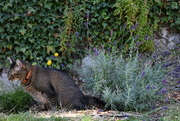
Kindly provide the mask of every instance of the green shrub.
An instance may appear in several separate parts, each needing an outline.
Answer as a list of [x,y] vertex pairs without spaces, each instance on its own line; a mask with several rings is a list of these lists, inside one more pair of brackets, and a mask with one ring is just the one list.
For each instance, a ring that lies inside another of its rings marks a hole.
[[30,103],[31,105],[33,100],[32,97],[27,93],[26,93],[22,87],[18,87],[20,88],[17,88],[10,92],[5,92],[1,93],[0,98],[0,105],[3,109],[4,112],[10,112],[8,111],[16,113],[21,112],[26,110],[30,107]]
[[[167,70],[161,68],[163,64],[160,60],[155,62],[153,59],[146,61],[148,59],[141,58],[137,54],[133,56],[131,52],[127,58],[123,58],[121,54],[117,52],[115,53],[109,53],[104,51],[96,51],[95,55],[90,55],[90,62],[86,61],[78,71],[81,76],[85,82],[83,86],[87,92],[93,95],[102,95],[103,99],[107,102],[107,105],[111,105],[113,109],[122,110],[128,110],[132,111],[133,110],[138,111],[151,110],[153,106],[156,109],[156,103],[163,101],[163,98],[166,93],[166,87],[165,85],[168,80],[164,80],[165,75]],[[153,67],[152,65],[153,62]]]

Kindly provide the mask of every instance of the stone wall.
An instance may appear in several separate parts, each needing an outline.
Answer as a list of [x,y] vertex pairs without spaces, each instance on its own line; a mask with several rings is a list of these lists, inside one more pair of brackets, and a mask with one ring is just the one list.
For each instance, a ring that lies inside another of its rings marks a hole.
[[179,34],[177,30],[175,30],[169,29],[171,28],[167,25],[163,25],[165,26],[160,27],[154,35],[154,41],[158,50],[156,50],[162,52],[167,51],[173,49],[177,47],[176,45],[179,43],[180,45],[180,32]]

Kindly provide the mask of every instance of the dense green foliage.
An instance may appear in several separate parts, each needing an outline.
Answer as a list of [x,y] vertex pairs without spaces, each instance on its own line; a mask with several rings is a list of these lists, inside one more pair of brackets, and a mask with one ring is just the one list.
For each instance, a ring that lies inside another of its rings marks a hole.
[[[150,8],[152,7],[152,1],[140,0],[117,0],[116,4],[114,4],[114,7],[116,7],[115,14],[116,15],[121,15],[119,16],[122,21],[127,24],[128,31],[130,31],[132,36],[132,34],[136,36],[139,35],[139,37],[137,40],[141,41],[141,46],[140,46],[143,51],[146,50],[153,50],[152,46],[149,46],[149,44],[151,45],[152,43],[152,41],[146,41],[150,38],[148,37],[152,37],[154,25],[151,20],[152,18],[148,16],[150,12]],[[146,34],[148,38],[145,38]],[[138,23],[139,25],[137,26],[136,24]]]
[[179,1],[175,0],[153,0],[155,1],[151,4],[153,4],[151,9],[150,16],[154,18],[154,21],[156,24],[156,28],[158,26],[157,24],[168,23],[170,24],[170,27],[175,29],[180,30],[180,5]]
[[[111,105],[113,109],[122,110],[127,110],[131,111],[132,110],[139,111],[150,110],[153,108],[157,108],[156,105],[159,102],[163,101],[163,98],[166,93],[167,89],[166,85],[167,81],[165,78],[166,73],[166,69],[162,67],[163,63],[159,60],[149,59],[152,61],[147,61],[148,59],[143,59],[137,54],[133,57],[132,53],[130,53],[128,58],[124,59],[121,55],[117,55],[113,53],[110,53],[103,51],[98,53],[98,57],[97,54],[90,56],[90,63],[84,63],[81,69],[78,69],[79,73],[82,77],[85,82],[84,87],[87,92],[93,95],[101,94],[106,102]],[[152,65],[153,62],[153,67]]]
[[23,90],[22,86],[21,88],[17,88],[10,92],[6,92],[5,88],[4,91],[5,92],[0,92],[0,105],[3,109],[4,112],[8,112],[12,113],[12,112],[16,113],[24,111],[28,109],[33,100],[31,96]]
[[[93,46],[98,47],[102,44],[106,48],[111,47],[115,42],[120,47],[126,49],[130,47],[130,43],[137,37],[136,41],[141,42],[141,47],[140,45],[141,51],[152,50],[153,48],[152,40],[147,41],[143,39],[148,33],[148,40],[152,35],[153,31],[157,26],[158,22],[170,22],[172,27],[175,27],[179,25],[178,2],[172,1],[172,5],[170,2],[157,0],[153,1],[141,0],[121,0],[113,1],[99,0],[93,1],[95,0],[82,1],[78,0],[74,1],[70,0],[64,0],[60,1],[56,0],[51,1],[49,0],[41,0],[39,1],[35,0],[31,1],[23,0],[1,0],[0,3],[0,44],[0,51],[1,55],[0,60],[0,68],[7,59],[7,57],[11,56],[31,62],[35,64],[37,63],[42,66],[47,66],[46,64],[48,60],[53,60],[51,66],[58,69],[63,69],[66,67],[76,59],[83,57],[86,49]],[[58,53],[60,55],[55,59],[51,57],[54,53]],[[139,23],[135,30],[134,26]],[[160,14],[164,15],[158,18]]]

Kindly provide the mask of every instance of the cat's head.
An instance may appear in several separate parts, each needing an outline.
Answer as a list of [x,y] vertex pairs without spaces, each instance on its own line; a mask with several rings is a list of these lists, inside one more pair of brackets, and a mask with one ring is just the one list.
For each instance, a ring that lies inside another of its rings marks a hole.
[[11,58],[9,58],[11,64],[10,68],[8,72],[8,79],[11,81],[16,81],[14,80],[23,81],[26,77],[26,68],[22,61],[21,61],[17,59],[16,61]]

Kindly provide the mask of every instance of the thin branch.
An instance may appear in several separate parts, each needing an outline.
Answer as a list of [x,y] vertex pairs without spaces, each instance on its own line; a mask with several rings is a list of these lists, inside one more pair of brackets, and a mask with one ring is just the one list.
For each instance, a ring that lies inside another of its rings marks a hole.
[[8,114],[14,110],[17,106],[16,104],[12,109],[5,113]]

